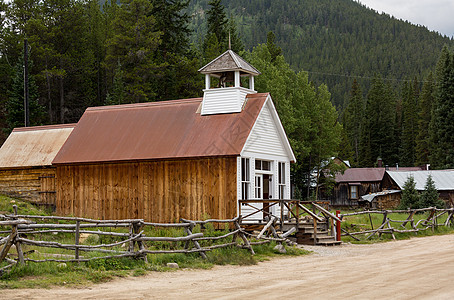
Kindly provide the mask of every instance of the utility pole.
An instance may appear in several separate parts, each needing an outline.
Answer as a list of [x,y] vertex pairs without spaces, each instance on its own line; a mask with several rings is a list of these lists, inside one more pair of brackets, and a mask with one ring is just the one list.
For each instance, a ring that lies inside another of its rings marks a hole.
[[29,122],[29,84],[28,63],[28,42],[26,38],[24,41],[24,102],[25,122],[25,127],[27,127],[30,125]]

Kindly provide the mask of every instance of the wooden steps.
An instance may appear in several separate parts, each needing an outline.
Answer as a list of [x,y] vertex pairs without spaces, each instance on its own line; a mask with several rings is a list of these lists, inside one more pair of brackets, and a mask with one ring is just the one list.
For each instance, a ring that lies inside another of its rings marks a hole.
[[[314,230],[314,226],[312,222],[308,221],[299,223],[299,227],[298,231],[290,236],[289,238],[299,244],[329,246],[339,245],[343,242],[337,241],[335,236],[330,234],[332,232],[328,231],[329,227],[327,222],[317,222],[317,233],[315,236]],[[261,231],[266,224],[264,221],[264,223],[248,224],[241,224],[245,230],[250,232],[255,231]],[[296,222],[285,222],[281,232],[286,232],[292,228],[296,227]]]
[[312,222],[308,223],[304,223],[300,224],[298,232],[296,234],[296,242],[299,244],[315,245],[328,246],[340,245],[343,242],[337,241],[335,236],[331,234],[328,230],[328,224],[325,222],[321,222],[317,223],[317,233],[315,234],[314,230],[314,226]]

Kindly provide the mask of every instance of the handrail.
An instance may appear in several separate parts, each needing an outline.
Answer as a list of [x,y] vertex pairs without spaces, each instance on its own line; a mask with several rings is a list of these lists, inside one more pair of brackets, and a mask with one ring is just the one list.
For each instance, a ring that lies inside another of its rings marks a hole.
[[312,205],[316,207],[318,209],[324,213],[328,215],[335,220],[339,222],[342,222],[342,220],[340,219],[335,215],[330,212],[324,208],[315,203],[312,203]]
[[310,215],[315,219],[320,222],[323,222],[323,219],[318,216],[310,210],[304,206],[298,203],[298,206]]

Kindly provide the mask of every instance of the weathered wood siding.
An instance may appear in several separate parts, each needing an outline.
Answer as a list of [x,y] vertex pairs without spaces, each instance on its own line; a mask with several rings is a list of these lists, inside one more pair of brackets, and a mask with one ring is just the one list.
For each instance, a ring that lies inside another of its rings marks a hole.
[[[350,184],[342,182],[337,184],[336,185],[331,195],[326,195],[326,191],[322,193],[322,199],[329,199],[332,206],[358,206],[358,199],[350,199]],[[358,186],[358,198],[363,195],[364,195],[381,191],[381,182],[361,182],[361,185]]]
[[236,157],[224,157],[189,160],[94,164],[57,166],[57,213],[65,215],[71,215],[102,219],[142,218],[148,221],[157,222],[178,222],[180,218],[199,220],[207,217],[224,219],[236,217]]
[[23,168],[21,169],[6,169],[0,170],[0,194],[4,194],[9,196],[26,200],[32,202],[42,204],[55,204],[55,176],[56,168]]
[[391,193],[393,194],[381,195],[376,197],[372,202],[371,207],[374,209],[384,210],[387,209],[395,209],[399,206],[401,198],[401,193]]

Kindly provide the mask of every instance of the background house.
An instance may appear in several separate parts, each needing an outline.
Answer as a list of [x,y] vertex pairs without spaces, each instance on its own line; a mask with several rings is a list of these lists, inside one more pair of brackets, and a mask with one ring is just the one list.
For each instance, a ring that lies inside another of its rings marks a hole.
[[414,172],[422,170],[420,167],[394,167],[388,168],[350,168],[345,170],[343,174],[336,174],[334,188],[330,194],[326,193],[326,190],[322,195],[323,199],[329,200],[332,206],[358,206],[361,196],[380,192],[384,189],[397,189],[390,186],[383,186],[383,181],[385,172],[396,170],[400,172],[410,171]]
[[416,189],[421,192],[424,191],[428,176],[432,176],[432,180],[434,181],[436,189],[438,190],[441,199],[442,199],[449,205],[454,206],[454,170],[436,170],[424,171],[387,171],[384,177],[383,182],[383,188],[389,189],[393,189],[402,190],[405,183],[409,177],[413,177],[416,185]]
[[21,198],[35,203],[47,205],[55,205],[55,198],[56,194],[55,185],[55,177],[56,169],[51,164],[56,155],[74,128],[74,124],[59,125],[18,128],[14,129],[0,149],[0,194],[5,194],[12,197]]
[[[175,222],[181,218],[200,219],[207,217],[225,219],[248,213],[250,207],[239,207],[238,199],[290,198],[290,164],[295,158],[269,94],[257,94],[254,90],[254,76],[260,74],[257,70],[232,51],[228,50],[200,70],[206,77],[206,85],[203,98],[91,108],[87,109],[67,141],[53,161],[57,169],[57,213],[104,219],[139,218],[156,222]],[[242,86],[242,79],[247,78],[248,87]]]

